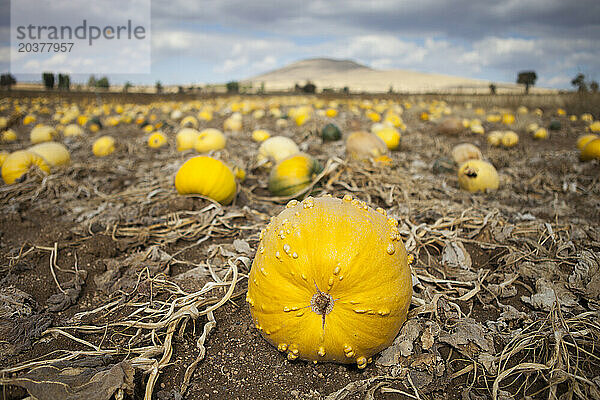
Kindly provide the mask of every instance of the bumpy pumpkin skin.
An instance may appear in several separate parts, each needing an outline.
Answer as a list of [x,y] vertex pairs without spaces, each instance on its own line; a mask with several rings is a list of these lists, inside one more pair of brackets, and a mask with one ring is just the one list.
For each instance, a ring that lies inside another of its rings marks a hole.
[[323,168],[319,162],[307,154],[300,153],[289,157],[281,161],[271,170],[269,180],[268,188],[271,193],[278,196],[289,196],[299,192],[311,183],[315,176],[321,172]]
[[222,162],[213,158],[205,156],[197,156],[188,160],[181,166],[176,175],[175,180],[175,187],[179,194],[200,194],[208,197],[224,205],[231,203],[236,193],[236,185],[234,175],[230,169]]
[[19,180],[32,168],[36,167],[46,173],[50,173],[50,168],[47,162],[43,158],[36,154],[25,150],[20,150],[12,153],[3,161],[1,174],[3,179],[6,184],[13,184]]
[[398,232],[396,219],[387,218],[383,209],[375,210],[348,195],[343,200],[326,196],[314,199],[310,197],[301,202],[292,199],[283,212],[273,219],[261,234],[261,240],[250,272],[247,298],[254,323],[265,339],[287,355],[290,360],[300,357],[305,360],[356,363],[363,369],[371,357],[391,344],[405,321],[412,294],[411,278],[406,252]]

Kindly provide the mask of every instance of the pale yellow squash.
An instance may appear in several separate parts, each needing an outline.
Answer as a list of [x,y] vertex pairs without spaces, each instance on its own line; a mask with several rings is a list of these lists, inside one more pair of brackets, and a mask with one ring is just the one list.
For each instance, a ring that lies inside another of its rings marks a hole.
[[595,159],[600,161],[600,138],[594,139],[588,142],[585,146],[581,152],[580,157],[581,161],[589,161]]
[[16,182],[21,181],[24,177],[32,168],[36,168],[45,173],[50,173],[50,168],[48,164],[43,158],[36,154],[25,150],[19,150],[21,151],[16,151],[7,156],[2,165],[2,169],[1,174],[3,179],[6,184],[13,184]]
[[197,129],[198,127],[198,120],[193,116],[186,116],[181,120],[180,125],[183,127],[188,127]]
[[476,159],[482,159],[482,153],[478,147],[470,143],[462,143],[454,147],[451,154],[454,161],[459,166],[463,163],[469,160]]
[[579,150],[582,151],[585,146],[591,141],[595,139],[599,138],[599,136],[594,134],[587,134],[579,137],[577,141],[577,145],[576,145]]
[[181,152],[187,150],[194,149],[197,137],[199,133],[196,129],[190,128],[183,128],[177,133],[176,138],[176,142],[177,150]]
[[499,186],[499,177],[495,168],[492,164],[482,160],[469,160],[462,164],[458,171],[458,182],[461,188],[470,192],[474,192],[492,190],[496,190]]
[[219,160],[206,156],[197,156],[188,160],[181,166],[176,175],[175,180],[175,187],[179,194],[199,194],[210,198],[224,205],[231,203],[236,193],[236,185],[234,175],[227,165]]
[[299,152],[299,149],[295,142],[291,139],[283,136],[274,136],[264,141],[259,148],[257,158],[258,165],[268,165],[271,163],[276,163],[286,158]]
[[212,128],[208,128],[200,132],[197,137],[194,146],[196,151],[200,153],[206,153],[212,151],[219,150],[225,148],[226,144],[226,139],[222,132],[217,129]]
[[29,151],[38,155],[41,157],[52,167],[67,166],[70,162],[70,154],[66,146],[61,143],[55,142],[45,142],[30,147],[28,150]]
[[502,137],[501,142],[503,146],[508,148],[513,147],[517,145],[519,141],[519,137],[517,133],[513,131],[505,131]]
[[30,140],[32,144],[35,144],[44,142],[51,141],[56,133],[55,129],[47,125],[40,124],[35,126],[30,133]]
[[79,125],[75,124],[69,124],[64,128],[63,132],[63,136],[68,137],[80,136],[83,135],[84,131],[83,130]]
[[377,158],[385,155],[388,153],[388,149],[384,141],[377,136],[367,132],[361,131],[350,133],[346,141],[346,154],[348,158],[363,160],[371,158]]
[[14,130],[10,129],[7,130],[2,132],[2,141],[9,142],[11,142],[17,140],[17,136]]
[[363,369],[374,355],[386,348],[393,342],[406,318],[412,295],[411,275],[406,251],[399,233],[396,220],[387,217],[384,209],[375,210],[348,195],[343,200],[330,197],[308,198],[301,202],[293,200],[261,233],[259,246],[249,275],[247,298],[254,324],[265,339],[292,360],[298,358],[314,361],[355,363]]
[[252,139],[256,142],[262,142],[268,139],[270,136],[269,132],[265,130],[261,129],[257,129],[252,132]]
[[399,148],[401,135],[394,127],[385,125],[380,129],[376,130],[375,133],[386,145],[390,150],[395,150]]
[[92,148],[93,154],[98,157],[103,157],[109,155],[114,152],[115,148],[115,139],[110,136],[102,136],[95,141]]
[[156,149],[162,147],[167,144],[167,137],[161,132],[156,132],[149,136],[148,141],[148,147]]

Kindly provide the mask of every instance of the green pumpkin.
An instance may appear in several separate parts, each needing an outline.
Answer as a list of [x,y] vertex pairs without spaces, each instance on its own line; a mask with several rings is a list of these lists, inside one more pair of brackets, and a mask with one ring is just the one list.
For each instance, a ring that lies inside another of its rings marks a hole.
[[286,158],[273,167],[270,174],[268,188],[271,193],[276,196],[290,196],[299,192],[311,184],[312,180],[321,172],[323,168],[320,163],[309,155],[304,153],[299,153]]
[[556,120],[552,120],[549,125],[549,130],[556,131],[560,130],[561,129],[561,125],[560,121]]
[[322,130],[321,132],[321,136],[324,141],[335,141],[341,139],[341,132],[339,128],[334,124],[332,123],[328,123],[330,124],[325,125]]
[[89,121],[89,123],[90,125],[95,124],[101,129],[103,128],[103,125],[99,117],[92,117]]

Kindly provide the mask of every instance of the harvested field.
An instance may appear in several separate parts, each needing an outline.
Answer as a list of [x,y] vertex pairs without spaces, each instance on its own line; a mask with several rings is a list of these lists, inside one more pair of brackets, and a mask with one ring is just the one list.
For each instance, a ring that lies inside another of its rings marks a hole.
[[[37,398],[104,399],[489,399],[533,398],[556,399],[600,399],[600,161],[580,162],[576,141],[591,125],[580,114],[600,118],[600,96],[354,96],[350,97],[272,96],[177,98],[79,95],[32,97],[22,93],[2,96],[0,109],[18,140],[0,143],[0,150],[11,152],[29,147],[32,124],[23,125],[24,114],[35,114],[38,124],[61,125],[55,112],[78,106],[78,115],[98,116],[104,127],[93,133],[88,122],[82,136],[56,137],[70,152],[71,164],[48,175],[31,172],[20,183],[0,185],[0,381],[3,399]],[[413,296],[408,318],[394,343],[362,370],[355,365],[290,361],[260,336],[245,302],[247,280],[262,229],[296,196],[273,197],[268,190],[269,169],[256,163],[259,144],[252,140],[252,131],[260,128],[290,138],[325,167],[299,197],[352,196],[398,220],[398,229],[408,252],[412,254]],[[211,121],[199,119],[198,129],[222,127],[234,111],[242,114],[242,131],[225,131],[227,146],[209,155],[246,171],[232,204],[224,206],[204,196],[177,194],[173,178],[184,161],[198,154],[193,150],[178,152],[174,141],[182,119],[173,119],[173,109],[192,117],[207,107],[213,112]],[[344,140],[351,131],[370,130],[373,122],[366,114],[374,109],[381,116],[394,109],[405,125],[399,146],[385,162],[347,160]],[[473,194],[460,189],[450,151],[459,143],[473,143],[496,168],[500,178],[499,190]],[[470,122],[479,118],[486,134],[473,133],[467,128],[453,136],[438,134],[438,124],[451,115]],[[519,134],[519,144],[510,148],[492,146],[485,140],[489,131],[511,129]],[[92,155],[93,141],[106,134],[116,138],[116,150],[105,158]],[[166,147],[148,148],[144,123],[156,126],[169,138]],[[277,123],[275,108],[285,117],[297,106],[309,106],[309,120],[299,127],[291,117]],[[341,127],[342,141],[323,142],[318,132],[330,121]],[[553,120],[559,123],[546,140],[535,140],[526,130],[531,123],[548,128]],[[514,123],[488,122],[488,115],[514,114]],[[330,107],[339,111],[332,119],[319,111]],[[529,112],[516,111],[523,104]]]

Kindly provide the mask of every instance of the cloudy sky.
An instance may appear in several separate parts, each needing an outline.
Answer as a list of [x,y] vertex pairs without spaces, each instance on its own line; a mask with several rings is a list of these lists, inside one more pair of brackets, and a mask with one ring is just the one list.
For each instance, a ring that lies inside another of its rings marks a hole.
[[[570,80],[578,73],[584,73],[589,79],[600,80],[600,0],[371,0],[304,0],[300,1],[254,0],[152,0],[152,73],[148,75],[109,75],[112,82],[152,83],[159,80],[164,84],[214,83],[249,77],[304,58],[323,57],[350,59],[379,69],[406,69],[514,83],[518,71],[532,69],[538,73],[538,86],[570,88]],[[3,39],[0,49],[0,70],[8,70],[10,34],[9,0],[0,0],[0,33]],[[22,79],[39,79],[35,76],[16,76]],[[69,0],[53,0],[57,3]]]

